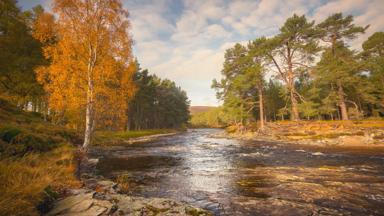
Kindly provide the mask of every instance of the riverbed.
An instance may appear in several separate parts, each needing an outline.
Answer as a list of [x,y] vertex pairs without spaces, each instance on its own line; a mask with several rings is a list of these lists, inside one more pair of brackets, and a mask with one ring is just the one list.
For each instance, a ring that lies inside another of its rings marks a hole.
[[357,149],[331,149],[264,141],[244,141],[217,136],[222,131],[218,129],[193,129],[179,134],[160,138],[152,142],[103,148],[92,149],[91,156],[100,158],[97,168],[97,173],[105,177],[114,179],[117,175],[127,175],[130,195],[148,197],[158,197],[169,198],[209,210],[217,215],[384,215],[384,151]]

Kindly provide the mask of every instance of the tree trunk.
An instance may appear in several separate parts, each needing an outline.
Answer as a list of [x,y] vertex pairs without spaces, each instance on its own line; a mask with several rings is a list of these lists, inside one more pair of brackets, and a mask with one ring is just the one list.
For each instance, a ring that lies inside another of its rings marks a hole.
[[298,104],[296,96],[294,91],[294,87],[292,87],[291,89],[290,87],[290,92],[291,106],[292,104],[291,111],[291,120],[296,121],[300,120],[298,109]]
[[[86,122],[84,136],[84,142],[82,148],[83,151],[87,151],[87,147],[91,142],[93,131],[94,125],[94,103],[93,98],[94,100],[93,93],[94,93],[93,78],[92,76],[94,63],[91,56],[88,63],[87,79],[88,83],[87,94],[86,115]],[[90,54],[92,54],[92,50],[91,49]]]
[[300,120],[300,118],[298,110],[298,102],[296,96],[295,85],[294,81],[293,66],[292,62],[291,51],[289,47],[288,46],[287,52],[287,56],[288,72],[287,77],[288,85],[290,92],[291,106],[292,104],[291,111],[291,120],[296,121]]
[[92,91],[90,87],[88,87],[87,95],[87,99],[86,116],[86,125],[85,129],[84,138],[83,149],[86,150],[91,141],[92,132],[93,124],[93,102],[92,95],[93,89],[92,87]]
[[260,87],[258,88],[259,96],[259,107],[260,123],[260,129],[263,130],[264,128],[264,113],[263,106],[264,108],[263,95],[262,88]]
[[344,97],[344,93],[342,85],[339,82],[338,85],[338,89],[339,105],[341,113],[341,120],[347,120],[349,119],[346,105]]

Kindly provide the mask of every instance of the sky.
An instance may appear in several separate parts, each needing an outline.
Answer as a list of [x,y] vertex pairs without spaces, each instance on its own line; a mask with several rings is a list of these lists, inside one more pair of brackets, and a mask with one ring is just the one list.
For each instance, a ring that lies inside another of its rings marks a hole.
[[[384,0],[237,0],[122,0],[124,5],[130,14],[131,34],[134,40],[134,54],[137,58],[141,67],[162,78],[169,78],[186,91],[192,105],[202,105],[215,106],[221,103],[215,98],[215,91],[210,88],[213,79],[220,79],[225,50],[229,48],[238,42],[243,43],[261,36],[272,36],[278,33],[279,28],[287,18],[295,13],[299,15],[305,14],[309,20],[320,22],[333,13],[342,12],[346,15],[353,15],[355,19],[355,24],[363,26],[371,24],[365,34],[350,42],[351,48],[360,49],[361,43],[376,31],[384,31]],[[51,5],[51,0],[19,0],[19,5],[24,9],[29,9],[39,3],[49,10]]]

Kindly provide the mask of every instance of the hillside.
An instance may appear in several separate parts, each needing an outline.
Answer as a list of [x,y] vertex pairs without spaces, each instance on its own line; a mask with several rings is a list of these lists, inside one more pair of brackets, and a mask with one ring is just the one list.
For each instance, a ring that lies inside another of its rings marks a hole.
[[206,112],[215,108],[217,107],[211,106],[190,106],[190,114],[192,115],[198,113]]
[[74,178],[74,150],[73,143],[77,143],[81,141],[76,132],[64,128],[45,121],[39,113],[25,112],[12,105],[6,101],[0,98],[0,192],[0,211],[2,215],[38,215],[46,212],[50,207],[54,199],[69,187],[75,187],[79,185],[78,181]]

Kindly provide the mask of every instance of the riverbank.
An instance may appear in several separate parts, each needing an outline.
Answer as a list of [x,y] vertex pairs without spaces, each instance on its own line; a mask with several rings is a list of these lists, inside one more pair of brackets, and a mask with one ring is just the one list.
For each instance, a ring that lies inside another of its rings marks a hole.
[[363,120],[361,121],[301,121],[297,122],[287,121],[271,123],[267,123],[264,130],[252,129],[246,130],[233,127],[227,128],[227,132],[224,136],[245,140],[264,141],[275,141],[303,145],[307,145],[321,147],[340,147],[363,148],[384,148],[384,120]]
[[46,214],[50,216],[58,215],[73,216],[83,215],[85,216],[92,215],[102,216],[111,215],[156,215],[160,216],[171,215],[208,216],[211,216],[212,214],[202,209],[194,207],[185,203],[179,202],[169,199],[153,197],[147,198],[135,196],[130,196],[126,194],[129,190],[129,185],[120,178],[116,181],[112,181],[101,176],[95,174],[94,169],[96,165],[95,160],[89,160],[87,165],[88,167],[88,173],[83,173],[81,178],[83,185],[80,189],[71,189],[67,191],[67,195],[63,198],[56,201],[51,211]]
[[95,133],[94,143],[91,145],[96,146],[107,146],[126,145],[143,142],[148,142],[160,137],[173,135],[184,131],[186,131],[182,129],[149,129],[151,130],[129,131],[99,131]]

